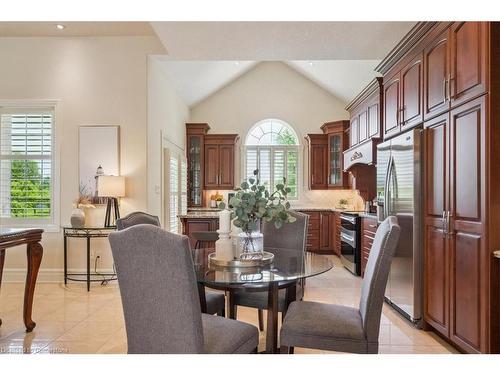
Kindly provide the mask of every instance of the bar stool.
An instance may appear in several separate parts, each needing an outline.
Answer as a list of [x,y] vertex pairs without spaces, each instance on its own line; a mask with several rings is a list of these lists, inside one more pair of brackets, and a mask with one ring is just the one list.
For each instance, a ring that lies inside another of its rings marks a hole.
[[195,249],[199,249],[201,248],[211,246],[209,245],[215,246],[215,242],[218,240],[219,236],[217,232],[213,231],[199,231],[195,232],[191,232],[191,236],[196,240],[195,247]]

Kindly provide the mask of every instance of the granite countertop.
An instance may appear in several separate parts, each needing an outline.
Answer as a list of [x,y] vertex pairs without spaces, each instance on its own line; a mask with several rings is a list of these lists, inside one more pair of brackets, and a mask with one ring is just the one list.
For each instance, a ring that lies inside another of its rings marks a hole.
[[291,207],[292,210],[299,211],[322,211],[337,212],[348,211],[348,209],[333,208],[323,207]]
[[374,219],[378,219],[378,217],[376,213],[360,213],[360,217],[365,217]]
[[178,215],[178,218],[182,219],[187,218],[201,218],[199,219],[206,218],[213,218],[218,219],[219,217],[219,212],[217,211],[207,211],[197,210],[195,211],[187,212],[187,214],[182,215]]
[[[178,218],[184,219],[185,218],[214,218],[218,219],[220,210],[212,208],[189,208],[187,214],[182,215],[178,215]],[[322,207],[291,207],[292,210],[301,211],[321,211],[338,212],[349,211],[349,209],[332,208]],[[363,217],[377,218],[376,213],[368,213],[360,212],[360,216]]]

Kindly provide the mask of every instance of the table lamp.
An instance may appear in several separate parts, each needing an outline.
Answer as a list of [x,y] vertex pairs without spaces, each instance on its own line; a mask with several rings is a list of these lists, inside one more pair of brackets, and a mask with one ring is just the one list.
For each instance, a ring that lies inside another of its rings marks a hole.
[[116,219],[120,218],[118,200],[119,197],[125,197],[125,178],[122,176],[103,176],[98,176],[98,197],[107,197],[107,205],[105,217],[105,227],[112,227],[111,222],[111,213],[113,209],[114,215],[114,223],[116,223]]

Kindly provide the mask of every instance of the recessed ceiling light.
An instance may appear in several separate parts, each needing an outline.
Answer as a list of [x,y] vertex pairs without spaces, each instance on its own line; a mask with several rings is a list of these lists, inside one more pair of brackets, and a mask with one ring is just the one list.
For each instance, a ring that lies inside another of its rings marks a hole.
[[240,63],[239,61],[235,61],[235,65],[237,66],[241,64]]
[[307,63],[311,66],[313,66],[313,62],[311,61],[310,61]]
[[62,24],[57,24],[56,27],[58,30],[62,30],[66,28],[66,26]]

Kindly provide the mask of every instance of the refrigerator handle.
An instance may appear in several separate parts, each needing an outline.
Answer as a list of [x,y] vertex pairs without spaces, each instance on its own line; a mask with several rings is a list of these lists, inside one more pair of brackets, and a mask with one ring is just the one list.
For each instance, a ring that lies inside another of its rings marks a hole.
[[384,194],[384,219],[386,219],[389,215],[390,214],[389,205],[390,200],[389,195],[390,180],[392,171],[393,159],[392,155],[389,160],[389,161],[386,173],[385,189]]

